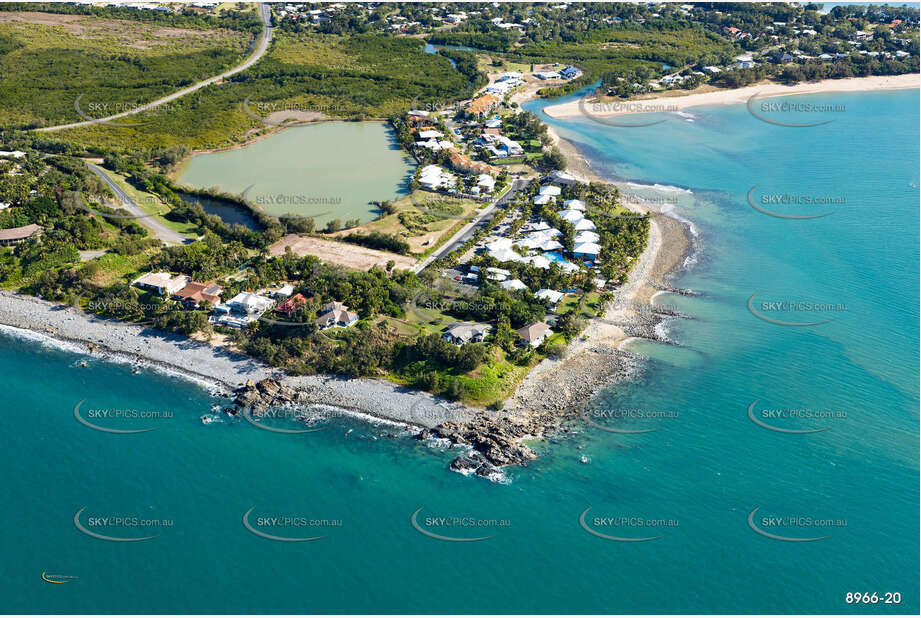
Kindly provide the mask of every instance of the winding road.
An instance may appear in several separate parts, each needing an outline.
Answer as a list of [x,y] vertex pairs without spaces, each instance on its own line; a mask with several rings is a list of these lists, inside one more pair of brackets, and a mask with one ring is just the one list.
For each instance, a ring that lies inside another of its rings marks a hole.
[[91,163],[87,163],[88,167],[101,179],[108,185],[122,205],[139,224],[147,228],[155,237],[168,244],[181,244],[190,242],[194,240],[183,235],[168,227],[143,210],[126,192],[113,181],[103,169]]
[[225,72],[187,87],[174,93],[139,107],[103,118],[84,121],[61,125],[32,129],[39,132],[48,132],[75,128],[108,122],[120,118],[152,109],[196,91],[247,69],[259,60],[267,50],[273,34],[273,29],[271,25],[271,11],[265,3],[259,3],[258,10],[264,25],[262,36],[254,52],[244,62]]

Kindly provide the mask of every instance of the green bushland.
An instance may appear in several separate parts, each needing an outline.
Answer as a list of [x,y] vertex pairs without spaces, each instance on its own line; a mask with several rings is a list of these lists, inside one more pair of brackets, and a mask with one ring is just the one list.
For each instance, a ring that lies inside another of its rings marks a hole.
[[541,92],[542,96],[556,96],[580,89],[600,79],[610,81],[619,76],[636,71],[660,76],[664,71],[661,64],[666,63],[674,67],[681,67],[702,62],[708,64],[720,58],[728,58],[733,52],[733,47],[719,36],[700,27],[676,22],[659,22],[646,27],[626,26],[594,30],[575,34],[568,40],[546,40],[513,49],[506,55],[515,61],[536,64],[557,63],[572,64],[583,70],[583,75],[561,86],[545,88]]
[[[154,22],[118,19],[101,23],[76,12],[78,32],[71,32],[68,25],[48,25],[26,21],[0,22],[0,71],[4,86],[0,91],[0,125],[17,128],[32,128],[80,121],[126,111],[228,69],[242,60],[252,39],[251,32],[231,29],[242,25],[234,20],[209,19],[196,26],[185,25],[189,20],[164,16]],[[167,115],[182,104],[181,100],[167,105],[149,115]],[[135,17],[152,12],[124,9]],[[12,5],[0,5],[0,11],[10,11]],[[163,36],[157,36],[160,27],[168,29]],[[117,122],[140,122],[131,117]],[[185,33],[175,31],[179,27],[186,28]],[[84,116],[77,112],[78,105]]]
[[407,110],[415,99],[418,104],[459,100],[473,93],[467,76],[453,69],[445,56],[424,53],[422,40],[379,34],[338,35],[282,32],[273,42],[271,50],[254,66],[223,83],[209,86],[176,101],[174,108],[132,116],[130,121],[149,123],[135,127],[115,127],[100,124],[62,132],[62,138],[82,144],[91,144],[98,148],[119,149],[130,143],[135,148],[150,148],[184,145],[196,150],[224,147],[238,143],[274,128],[250,116],[244,109],[244,100],[251,114],[262,117],[273,108],[320,112],[334,118],[351,119],[387,118]]
[[351,233],[341,238],[340,240],[373,249],[382,250],[405,255],[410,252],[410,245],[404,240],[396,235],[377,232],[372,232],[368,234]]

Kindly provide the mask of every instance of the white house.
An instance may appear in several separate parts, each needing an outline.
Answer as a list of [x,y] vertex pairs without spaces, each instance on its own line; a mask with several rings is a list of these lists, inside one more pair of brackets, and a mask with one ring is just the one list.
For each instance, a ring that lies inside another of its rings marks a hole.
[[495,188],[495,179],[488,174],[481,174],[478,178],[477,187],[479,187],[482,192],[488,193],[492,193]]
[[574,224],[583,219],[584,219],[584,214],[577,210],[572,209],[568,209],[559,212],[560,217],[564,220]]
[[241,292],[225,303],[215,305],[213,313],[209,320],[219,325],[227,326],[235,328],[244,328],[247,324],[256,320],[264,313],[270,309],[276,302],[271,299],[249,292]]
[[160,295],[172,295],[182,289],[191,281],[191,277],[184,275],[178,275],[174,277],[169,272],[156,272],[143,275],[132,282],[135,287],[154,292]]
[[561,188],[557,186],[553,185],[545,185],[540,188],[539,195],[548,195],[554,197],[558,197],[561,193]]
[[511,280],[505,281],[500,284],[503,288],[509,291],[515,291],[524,290],[528,288],[523,282],[518,279],[513,279]]
[[574,242],[576,246],[583,243],[596,243],[600,240],[600,236],[596,232],[588,231],[582,231],[575,235]]
[[330,308],[320,315],[316,321],[317,325],[322,329],[338,327],[351,327],[359,321],[359,317],[357,313],[348,311],[348,307],[341,303],[330,303],[325,306],[324,309]]
[[577,232],[582,231],[591,230],[595,230],[596,228],[595,224],[591,221],[587,219],[583,218],[576,222],[574,225]]
[[421,185],[431,190],[435,190],[443,188],[446,189],[454,187],[455,183],[455,176],[436,165],[429,165],[422,168],[418,180]]
[[539,269],[548,269],[551,263],[549,259],[543,256],[532,256],[520,260],[524,263],[529,264]]
[[496,136],[496,141],[499,142],[507,154],[507,156],[517,156],[523,154],[524,150],[519,143],[502,135]]
[[577,181],[573,175],[567,172],[558,170],[551,173],[549,177],[551,181],[561,184],[569,186],[576,184]]
[[268,298],[249,292],[241,292],[225,303],[231,312],[240,314],[244,314],[255,319],[274,305],[274,301]]
[[456,345],[462,345],[471,342],[482,342],[491,329],[489,325],[467,322],[458,322],[450,325],[443,334],[443,339]]
[[294,285],[289,284],[280,288],[271,294],[276,298],[288,298],[294,293],[295,289]]
[[503,269],[492,267],[486,269],[487,271],[487,279],[503,282],[501,281],[506,281],[511,274],[510,271]]
[[573,253],[576,258],[581,258],[595,261],[602,250],[597,243],[590,243],[588,242],[579,244],[574,247]]
[[541,250],[546,252],[551,251],[555,251],[563,248],[563,245],[558,241],[553,239],[549,239],[542,242],[539,246]]
[[547,302],[552,306],[556,306],[563,297],[563,293],[553,290],[544,288],[535,293],[535,297],[540,300]]
[[583,211],[587,208],[584,202],[578,199],[571,199],[563,202],[563,205],[566,209]]

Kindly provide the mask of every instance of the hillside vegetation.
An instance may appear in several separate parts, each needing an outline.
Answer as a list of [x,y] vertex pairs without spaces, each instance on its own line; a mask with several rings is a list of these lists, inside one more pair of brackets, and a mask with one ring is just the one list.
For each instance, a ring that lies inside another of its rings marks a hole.
[[[200,28],[178,27],[167,21],[152,24],[141,21],[28,11],[15,12],[0,10],[0,73],[4,86],[0,91],[0,125],[18,128],[30,128],[85,120],[77,109],[90,118],[111,115],[154,100],[203,78],[219,73],[242,60],[253,37],[252,33],[225,28]],[[9,5],[0,5],[0,9],[9,9]]]

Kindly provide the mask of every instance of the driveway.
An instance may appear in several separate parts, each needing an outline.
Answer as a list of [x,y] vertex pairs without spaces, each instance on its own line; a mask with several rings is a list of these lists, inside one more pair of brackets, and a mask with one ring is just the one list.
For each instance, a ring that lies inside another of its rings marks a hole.
[[91,163],[87,163],[88,167],[107,184],[125,209],[129,211],[136,222],[148,229],[156,237],[168,244],[182,244],[191,242],[195,239],[189,238],[173,230],[142,209],[134,200],[113,181],[103,169]]

